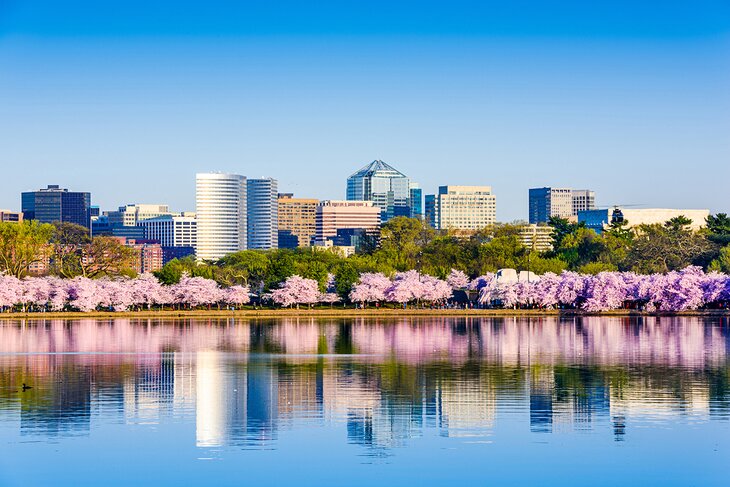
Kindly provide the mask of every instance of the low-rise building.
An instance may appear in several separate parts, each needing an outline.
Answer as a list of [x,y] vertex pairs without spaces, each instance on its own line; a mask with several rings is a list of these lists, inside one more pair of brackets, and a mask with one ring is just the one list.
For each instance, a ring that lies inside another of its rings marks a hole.
[[553,230],[552,226],[544,225],[529,224],[520,227],[520,240],[523,245],[529,249],[541,252],[552,250],[552,238]]
[[614,222],[626,222],[629,228],[644,224],[662,224],[673,218],[683,216],[691,220],[690,229],[697,230],[705,226],[706,220],[710,213],[708,209],[677,209],[655,208],[628,208],[617,206],[607,209],[601,209],[578,212],[578,222],[584,222],[586,226],[600,233]]
[[4,209],[0,209],[0,222],[18,223],[23,221],[23,213]]

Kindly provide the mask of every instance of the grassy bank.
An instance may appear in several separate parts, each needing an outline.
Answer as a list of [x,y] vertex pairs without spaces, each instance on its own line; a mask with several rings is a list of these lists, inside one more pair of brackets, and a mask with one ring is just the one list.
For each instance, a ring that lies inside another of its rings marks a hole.
[[308,309],[256,309],[232,310],[152,311],[103,312],[102,311],[86,312],[0,313],[0,319],[74,319],[153,318],[276,318],[287,317],[346,318],[373,317],[387,318],[394,317],[485,317],[542,316],[730,316],[730,310],[687,311],[678,313],[644,312],[633,310],[615,310],[598,313],[589,313],[575,310],[495,309],[443,310],[422,309],[380,308],[355,309],[351,308],[324,308]]

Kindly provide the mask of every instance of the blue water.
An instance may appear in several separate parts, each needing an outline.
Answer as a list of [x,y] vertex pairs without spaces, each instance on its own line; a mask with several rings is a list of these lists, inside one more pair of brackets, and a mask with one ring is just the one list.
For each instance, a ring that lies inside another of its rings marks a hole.
[[0,486],[295,485],[728,485],[730,442],[730,327],[727,318],[507,318],[356,320],[90,320],[0,321]]

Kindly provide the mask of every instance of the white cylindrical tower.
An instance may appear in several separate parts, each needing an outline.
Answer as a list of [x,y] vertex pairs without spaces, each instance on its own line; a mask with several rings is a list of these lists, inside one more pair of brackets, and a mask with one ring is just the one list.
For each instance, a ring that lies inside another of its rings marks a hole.
[[242,175],[218,173],[197,173],[196,178],[196,202],[197,236],[196,254],[199,259],[206,260],[215,260],[227,255],[247,248],[246,178]]

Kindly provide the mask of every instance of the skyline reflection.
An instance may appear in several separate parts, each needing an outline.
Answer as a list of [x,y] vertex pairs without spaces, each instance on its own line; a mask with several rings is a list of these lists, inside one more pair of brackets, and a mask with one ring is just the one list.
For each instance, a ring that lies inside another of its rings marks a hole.
[[[21,435],[46,439],[90,434],[101,421],[147,426],[179,422],[193,425],[195,447],[202,449],[228,447],[276,449],[281,432],[342,424],[346,442],[366,448],[366,454],[379,455],[430,432],[449,438],[488,441],[503,422],[520,421],[535,435],[605,431],[617,441],[631,441],[632,430],[644,424],[680,421],[727,421],[730,416],[730,381],[728,325],[727,318],[667,317],[511,318],[453,318],[384,320],[364,319],[338,320],[298,319],[266,320],[0,320],[0,424],[17,423]],[[21,383],[32,385],[32,389],[19,393]]]

